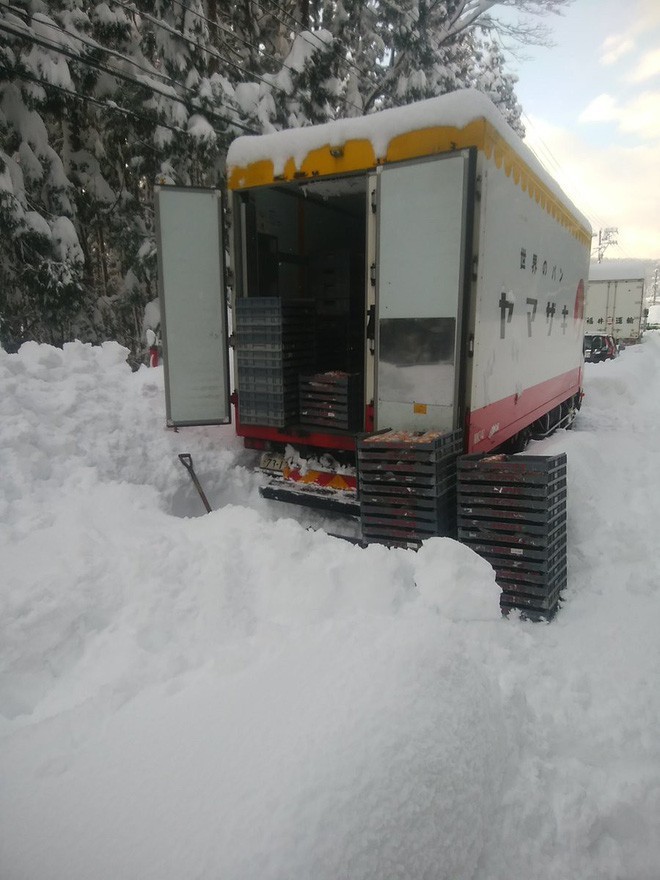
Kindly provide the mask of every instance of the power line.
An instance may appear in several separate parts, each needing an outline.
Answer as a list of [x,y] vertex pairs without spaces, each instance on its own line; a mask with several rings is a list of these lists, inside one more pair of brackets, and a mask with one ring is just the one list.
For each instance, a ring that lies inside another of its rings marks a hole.
[[[567,177],[566,171],[540,136],[537,129],[533,125],[527,116],[523,114],[538,140],[539,146],[543,148],[544,152],[549,159],[545,159],[555,167],[557,173],[561,175],[565,178]],[[595,220],[595,225],[601,230],[609,228],[609,225],[597,214],[590,209],[587,213]],[[630,258],[630,255],[619,240],[615,244],[620,250],[624,257]],[[538,153],[529,146],[542,164],[546,164]],[[575,180],[573,179],[570,184],[575,185]],[[592,253],[598,249],[592,248]]]
[[211,118],[239,128],[251,134],[256,134],[253,130],[236,120],[221,115],[187,102],[175,94],[169,94],[151,85],[136,79],[127,74],[109,67],[97,61],[92,61],[49,41],[42,38],[33,33],[28,33],[8,27],[6,22],[0,22],[0,30],[13,36],[30,43],[35,44],[92,68],[107,73],[116,78],[145,89],[186,107],[190,106],[194,110],[198,111]]
[[[566,177],[566,172],[549,147],[542,138],[537,128],[527,114],[523,112],[522,115],[526,123],[533,132],[538,144],[539,151],[542,150],[545,155],[545,159],[530,146],[532,145],[527,144],[528,148],[534,153],[539,161],[544,165],[554,166],[555,171],[552,173],[557,173]],[[607,224],[594,211],[589,211],[590,215],[596,222],[599,227],[605,227]]]
[[[183,41],[214,58],[234,68],[244,75],[245,71],[243,66],[190,38],[163,20],[142,12],[120,0],[113,0],[116,4],[149,21],[156,26],[177,37]],[[267,79],[252,71],[248,75],[267,86],[284,94],[287,98],[291,97],[285,88],[276,84],[272,79]],[[197,15],[209,23],[218,26],[217,23],[213,22],[205,16],[192,10],[186,10],[192,14]],[[291,72],[298,72],[284,63],[273,59]],[[304,40],[304,36],[285,23],[281,22]],[[320,40],[318,44],[313,44],[306,40],[315,49],[321,48],[322,44]],[[345,99],[344,104],[350,104],[360,111],[363,109]],[[257,47],[245,40],[241,40],[251,47],[261,51]]]
[[[255,50],[262,56],[272,61],[295,74],[299,72],[297,70],[271,54],[267,53],[258,46],[221,24],[210,19],[201,13],[186,7],[182,0],[171,0],[177,5],[191,14],[199,18],[217,29],[222,33],[227,34],[240,42],[249,48]],[[277,20],[303,40],[316,49],[321,47],[312,43],[305,38],[303,33],[297,31],[277,18]],[[347,99],[344,99],[344,105],[350,105],[362,113],[362,108]],[[350,65],[351,63],[346,59],[344,63]],[[263,6],[258,6],[264,11]]]
[[[99,61],[93,61],[82,55],[37,35],[33,31],[27,32],[9,27],[7,22],[0,22],[0,29],[15,37],[37,45],[94,69],[105,72],[124,81],[143,88],[204,114],[209,117],[237,127],[248,134],[258,134],[254,130],[235,119],[219,115],[213,111],[186,101],[174,94],[170,94],[159,89],[154,85],[135,78],[112,67],[108,67]],[[191,90],[160,71],[150,70],[122,53],[102,46],[95,41],[89,41],[50,22],[41,22],[67,36],[78,40],[88,48],[108,53],[122,61],[135,67],[151,76],[160,77],[167,84],[172,84],[192,94]],[[170,33],[211,56],[233,65],[230,60],[187,37],[165,22],[138,10],[119,0],[114,1],[134,14],[140,15]],[[286,89],[253,74],[268,86],[287,94]],[[13,11],[7,4],[0,2],[0,7]],[[183,130],[172,126],[164,126],[174,131]],[[65,89],[59,89],[67,94],[73,94]]]
[[[133,6],[119,0],[113,0],[117,5],[151,22],[156,26],[166,31],[214,58],[236,69],[242,74],[246,73],[241,66],[222,55],[198,43],[194,40],[186,36],[163,20],[156,18],[145,12],[141,12]],[[285,89],[252,72],[251,76],[266,85],[288,95]]]
[[[122,53],[109,47],[103,46],[93,39],[89,40],[79,34],[65,29],[53,21],[46,21],[39,19],[38,21],[40,25],[44,25],[56,31],[79,41],[88,48],[104,52],[135,67],[148,75],[161,78],[171,84],[177,84],[173,79],[164,74],[152,67],[148,68],[138,62],[134,59],[130,58]],[[4,8],[18,15],[19,12],[29,18],[29,13],[23,10],[18,10],[4,3],[0,2],[0,7]],[[29,28],[29,21],[24,22]]]
[[[235,39],[251,48],[257,48],[258,52],[260,50],[244,38],[218,22],[214,21],[201,13],[186,6],[183,0],[171,0],[186,12],[199,18],[218,29],[220,31],[227,34]],[[230,46],[226,46],[229,50],[234,52],[238,55],[240,54]]]
[[[81,42],[86,47],[103,52],[122,61],[151,76],[159,78],[169,85],[180,88],[184,91],[194,95],[193,90],[177,82],[177,81],[153,67],[146,67],[134,59],[120,52],[109,47],[104,46],[94,40],[89,40],[79,34],[65,29],[53,21],[44,21],[39,18],[39,24],[44,25],[56,31]],[[0,2],[0,7],[4,8],[17,13],[18,11],[4,3]],[[29,13],[23,13],[28,17]],[[25,26],[29,26],[28,21]]]
[[[183,0],[171,0],[186,12],[199,18],[217,29],[250,48],[255,49],[262,54],[266,54],[267,57],[277,60],[273,56],[263,53],[261,49],[227,27],[186,6]],[[229,47],[230,51],[236,51]]]
[[[42,87],[53,89],[71,98],[88,103],[94,104],[106,110],[112,110],[139,121],[144,122],[144,116],[119,105],[113,101],[104,101],[88,95],[82,95],[48,81],[40,79],[25,72],[11,71],[6,68],[0,68],[4,72],[8,73],[8,78],[12,77],[36,84]],[[158,126],[174,132],[181,133],[192,137],[192,133],[185,129],[155,120]],[[144,143],[152,149],[156,149],[145,142]]]
[[[302,32],[280,18],[271,11],[265,9],[261,3],[255,0],[255,4],[264,12],[271,15],[285,27],[292,31],[303,40],[316,49],[321,48],[323,44],[320,38],[316,38],[319,42],[316,44],[307,39]],[[304,23],[295,18],[295,16],[283,7],[273,0],[266,0],[271,6],[276,8],[293,21],[301,28],[305,28],[306,32],[313,34],[313,32],[309,31]],[[363,70],[347,58],[341,60],[347,67],[352,68],[365,77],[369,78],[369,73]]]
[[[271,15],[283,25],[291,30],[298,36],[309,44],[316,48],[303,34],[290,24],[285,22],[275,14],[266,10],[258,0],[254,0],[255,4],[263,11]],[[370,73],[361,69],[358,65],[346,58],[342,62],[356,71],[368,80],[373,87],[378,84],[373,82]],[[265,0],[272,6],[276,8],[293,21],[300,27],[305,27],[304,23],[300,21],[291,13],[278,4],[275,0]],[[415,20],[410,12],[404,11],[394,7],[396,12],[401,13],[403,17],[409,20],[411,27],[417,27],[420,20]],[[443,43],[433,41],[427,32],[427,41],[430,47],[435,54],[439,54]],[[364,114],[364,107],[359,107],[351,102],[345,102],[350,104]]]
[[[211,118],[223,123],[230,124],[250,133],[255,133],[237,120],[230,117],[223,116],[210,109],[187,102],[176,94],[163,91],[151,84],[131,76],[126,73],[105,65],[98,61],[93,61],[80,54],[68,50],[57,44],[43,39],[32,32],[28,34],[24,32],[9,30],[0,23],[0,28],[20,38],[34,43],[94,69],[105,72],[118,79],[145,89],[191,109],[202,113]],[[76,36],[58,27],[57,29],[62,33],[68,36]],[[135,63],[120,53],[114,53],[130,63]],[[189,92],[192,91],[184,86],[180,86],[173,80],[169,80],[177,86]],[[90,44],[94,48],[98,48],[102,51],[106,51],[103,47]],[[150,75],[152,71],[147,71]]]
[[559,161],[554,156],[549,147],[544,142],[535,126],[529,116],[523,111],[522,111],[521,115],[525,121],[526,125],[533,130],[537,139],[539,148],[542,148],[546,156],[546,162],[549,164],[554,166],[557,171],[562,170]]

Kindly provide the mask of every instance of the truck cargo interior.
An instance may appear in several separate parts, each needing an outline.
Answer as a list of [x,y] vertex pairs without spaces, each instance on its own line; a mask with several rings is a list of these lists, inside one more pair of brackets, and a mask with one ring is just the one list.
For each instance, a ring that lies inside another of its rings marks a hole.
[[[241,192],[234,196],[236,281],[235,342],[239,420],[241,424],[325,432],[353,432],[364,428],[365,261],[367,186],[366,174],[335,179],[267,186]],[[318,381],[326,373],[328,385]]]

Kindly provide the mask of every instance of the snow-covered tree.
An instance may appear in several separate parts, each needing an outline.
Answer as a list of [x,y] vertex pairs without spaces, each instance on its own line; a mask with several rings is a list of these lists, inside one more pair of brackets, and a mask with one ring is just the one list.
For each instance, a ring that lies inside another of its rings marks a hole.
[[[218,157],[229,140],[228,127],[215,108],[224,106],[228,86],[218,74],[209,74],[209,47],[203,43],[204,32],[183,2],[181,15],[139,16],[116,3],[84,3],[62,0],[49,4],[49,16],[40,12],[0,13],[0,27],[9,39],[3,46],[0,99],[4,151],[0,155],[3,177],[0,217],[4,254],[0,336],[5,345],[16,347],[25,337],[57,342],[75,335],[94,340],[110,336],[138,348],[143,302],[154,296],[155,256],[153,241],[153,185],[156,180],[206,184],[219,182]],[[207,61],[200,74],[200,57]],[[224,144],[217,134],[224,128]]]
[[476,45],[475,52],[478,61],[474,83],[475,87],[487,95],[499,110],[506,121],[519,136],[524,137],[525,129],[521,121],[522,109],[515,94],[516,75],[506,72],[506,64],[503,52],[498,43],[487,35],[482,43]]
[[74,226],[74,187],[67,175],[61,157],[61,147],[43,120],[50,115],[65,119],[69,109],[68,98],[60,92],[44,89],[39,82],[46,81],[70,89],[71,81],[58,53],[48,51],[23,38],[24,21],[18,16],[5,12],[2,21],[7,40],[0,43],[0,63],[3,71],[12,71],[21,75],[0,79],[0,259],[0,338],[8,348],[15,348],[24,338],[35,338],[59,343],[70,337],[71,322],[82,306],[84,258]]
[[[361,0],[278,0],[265,0],[264,6],[275,5],[290,16],[284,20],[298,22],[300,28],[326,28],[342,46],[344,95],[347,115],[352,115],[356,103],[365,113],[381,107],[397,105],[468,86],[481,87],[479,45],[485,41],[490,45],[494,36],[512,45],[548,42],[548,31],[542,20],[544,16],[560,13],[572,0],[403,0],[365,3]],[[498,61],[503,62],[505,57],[500,53]]]

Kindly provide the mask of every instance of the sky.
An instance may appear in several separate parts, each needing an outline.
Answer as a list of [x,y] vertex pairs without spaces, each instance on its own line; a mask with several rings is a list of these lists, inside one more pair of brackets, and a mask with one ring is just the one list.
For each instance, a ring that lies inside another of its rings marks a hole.
[[512,68],[520,78],[515,90],[524,111],[523,121],[527,130],[526,141],[577,206],[590,220],[595,232],[606,227],[618,227],[617,244],[606,249],[605,258],[660,259],[660,2],[653,0],[574,0],[561,17],[552,15],[544,19],[550,31],[554,47],[525,47],[525,58],[512,61]]
[[[164,368],[131,370],[119,344],[50,346],[27,342],[16,355],[0,351],[0,780],[0,860],[2,880],[339,880],[558,880],[656,880],[660,863],[660,639],[660,555],[654,552],[660,520],[660,484],[656,438],[660,412],[660,334],[650,333],[615,360],[585,366],[585,399],[573,429],[529,446],[532,454],[567,455],[568,582],[562,607],[551,624],[501,618],[495,572],[484,559],[451,538],[431,538],[416,552],[373,544],[365,549],[331,536],[358,524],[260,498],[254,457],[229,426],[165,430]],[[208,516],[177,453],[189,452],[213,510]]]

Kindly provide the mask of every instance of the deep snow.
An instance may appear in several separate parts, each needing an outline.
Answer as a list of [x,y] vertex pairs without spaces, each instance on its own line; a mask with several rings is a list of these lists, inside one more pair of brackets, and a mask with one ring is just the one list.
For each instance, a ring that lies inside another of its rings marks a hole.
[[[251,458],[228,429],[165,430],[162,369],[130,371],[119,345],[24,346],[17,355],[0,354],[0,555],[0,876],[5,880],[274,880],[428,878],[435,880],[574,880],[656,880],[660,875],[660,561],[655,553],[660,504],[656,438],[660,417],[660,335],[649,334],[615,361],[586,366],[586,399],[575,428],[531,447],[534,453],[567,451],[569,468],[569,583],[563,607],[551,625],[501,619],[492,569],[469,550],[448,539],[432,539],[417,553],[374,546],[364,550],[325,534],[323,528],[355,533],[355,526],[261,500]],[[189,451],[215,512],[206,516],[176,453]]]

